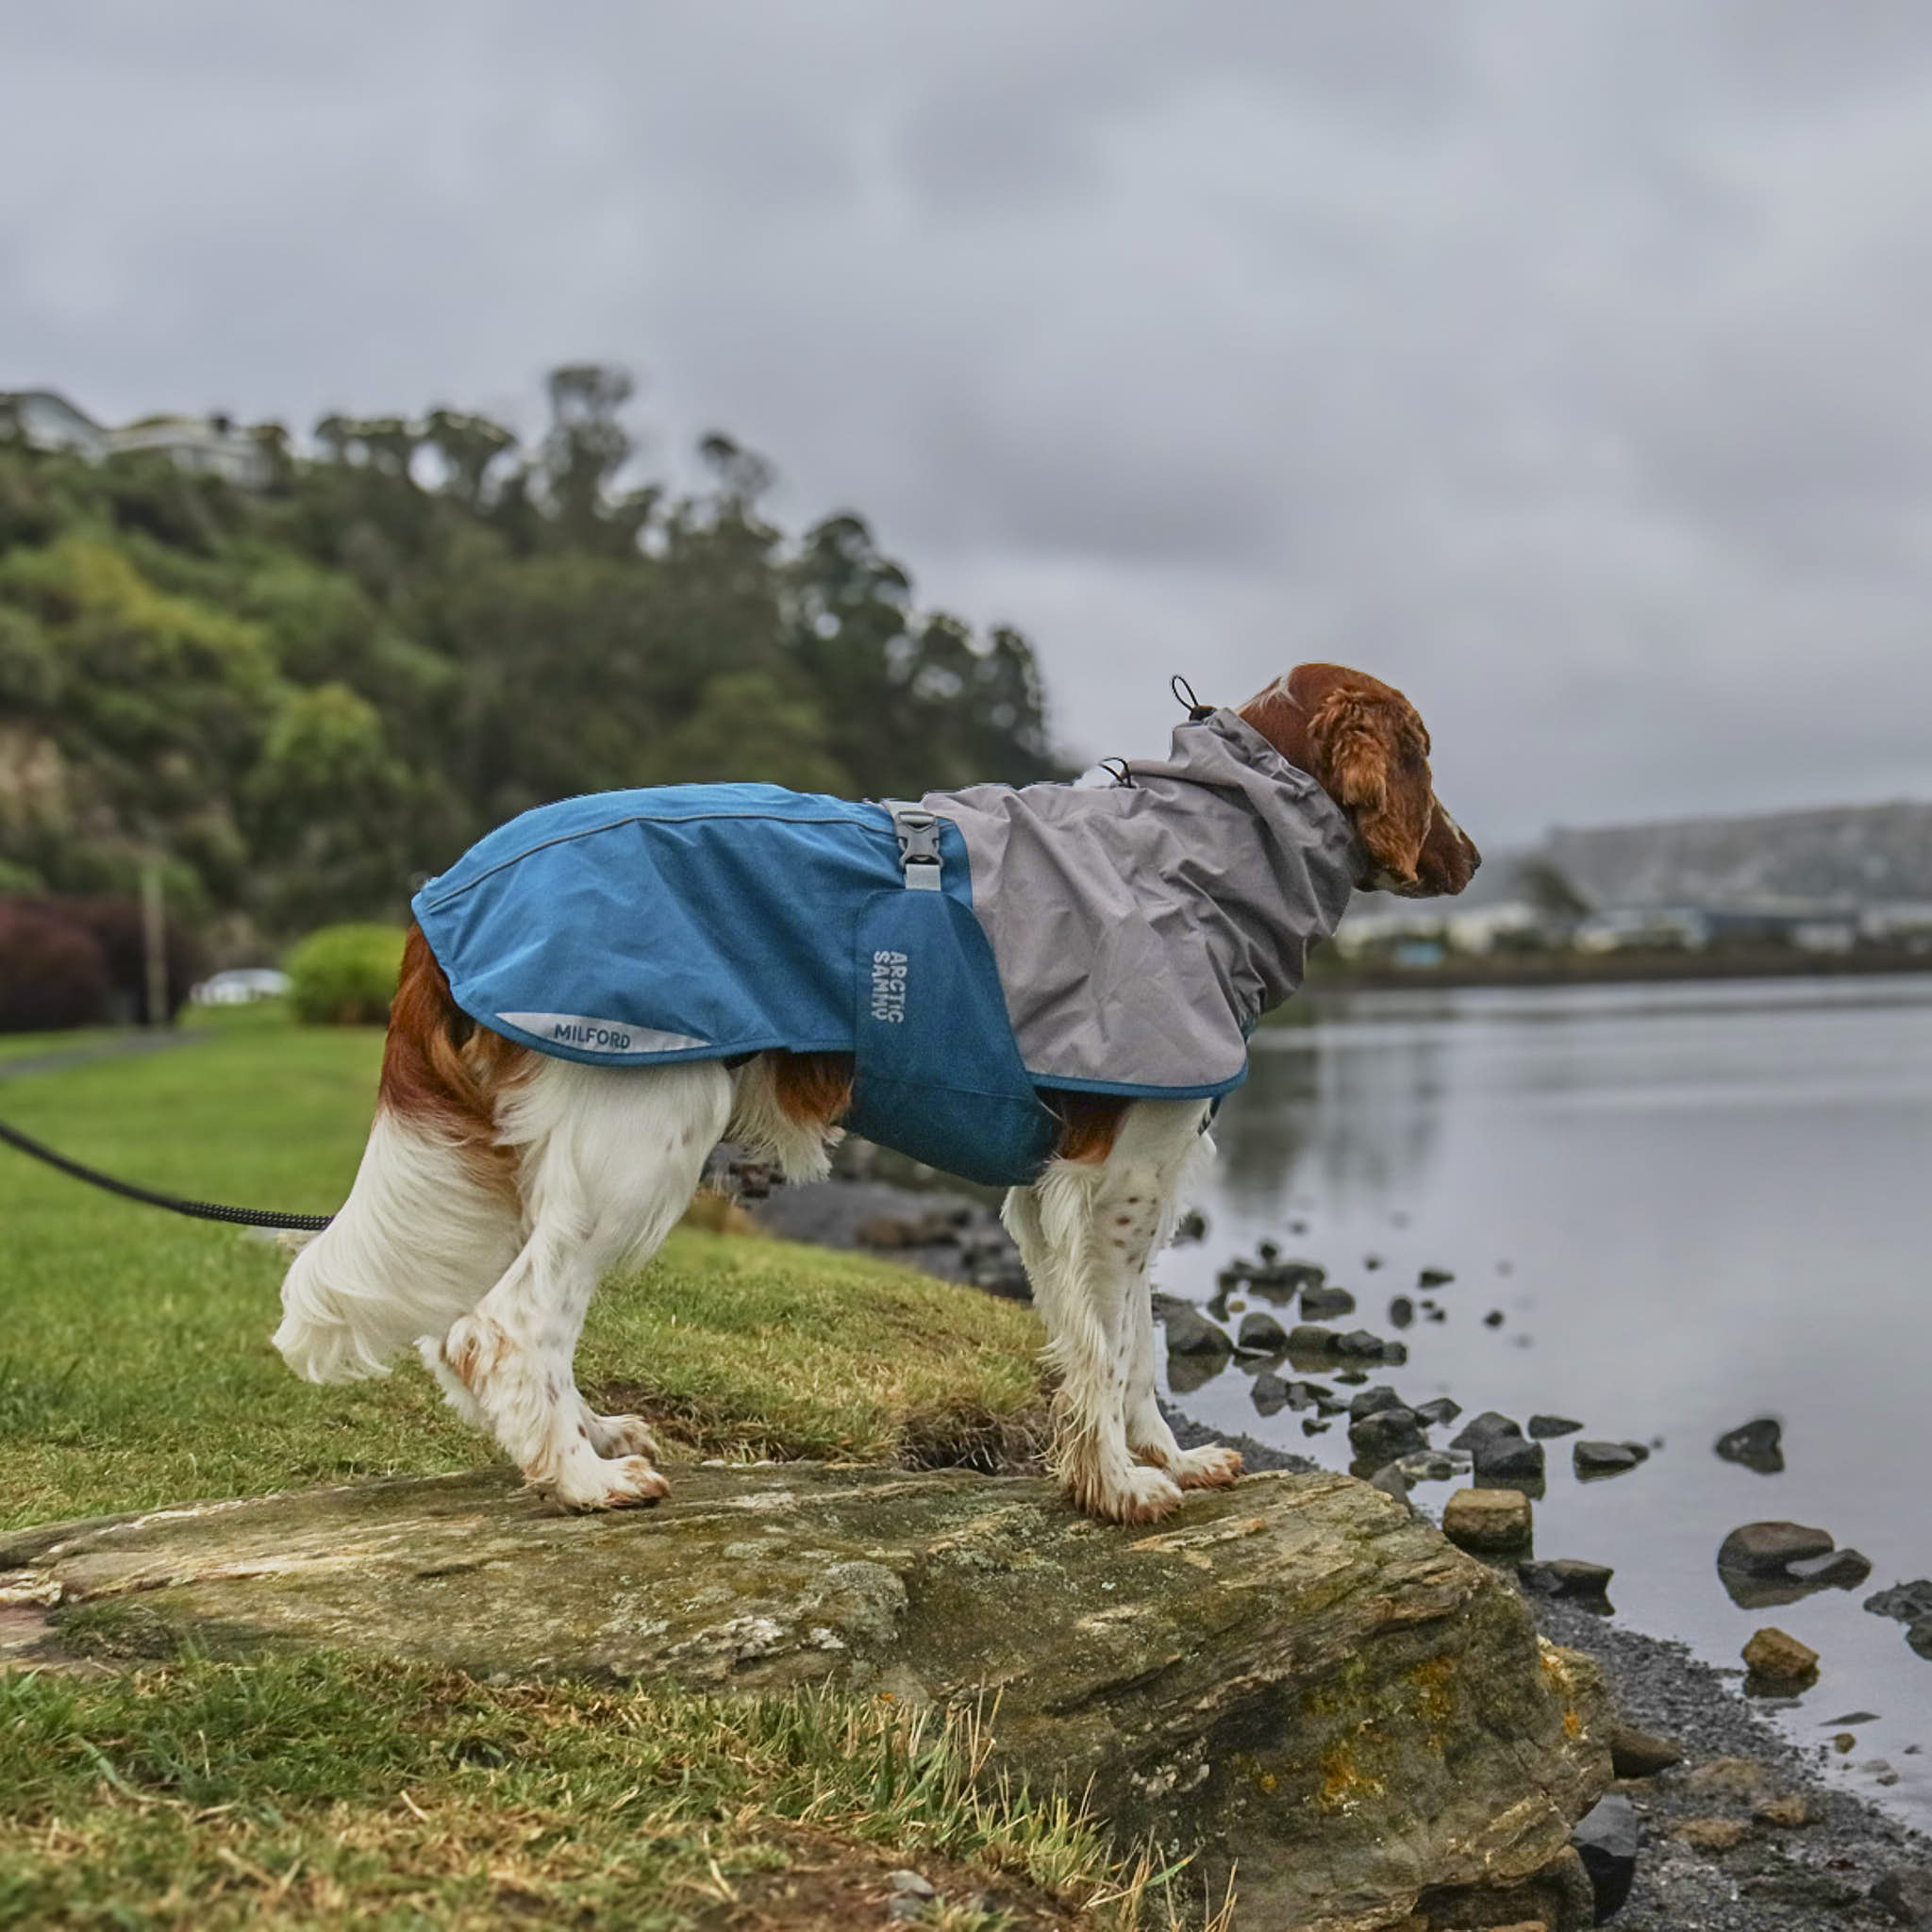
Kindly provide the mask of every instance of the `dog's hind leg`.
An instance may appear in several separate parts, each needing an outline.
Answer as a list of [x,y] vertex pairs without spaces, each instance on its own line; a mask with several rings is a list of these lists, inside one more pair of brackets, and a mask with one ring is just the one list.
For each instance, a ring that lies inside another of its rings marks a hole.
[[469,1393],[498,1441],[533,1485],[571,1508],[591,1509],[650,1502],[669,1488],[651,1462],[648,1434],[637,1419],[592,1416],[575,1387],[573,1357],[600,1274],[619,1261],[641,1261],[656,1250],[692,1197],[705,1157],[722,1134],[729,1106],[729,1077],[712,1062],[625,1071],[549,1059],[505,1100],[503,1140],[520,1150],[528,1239],[501,1279],[444,1337],[438,1352],[441,1367]]

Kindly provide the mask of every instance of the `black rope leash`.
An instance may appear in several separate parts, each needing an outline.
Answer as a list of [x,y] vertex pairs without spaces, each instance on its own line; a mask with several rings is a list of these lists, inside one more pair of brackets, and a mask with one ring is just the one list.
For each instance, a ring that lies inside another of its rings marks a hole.
[[332,1215],[284,1213],[195,1201],[147,1189],[113,1177],[63,1156],[10,1125],[0,1121],[0,1141],[68,1175],[119,1196],[189,1217],[233,1224],[286,1230],[319,1232],[331,1223]]

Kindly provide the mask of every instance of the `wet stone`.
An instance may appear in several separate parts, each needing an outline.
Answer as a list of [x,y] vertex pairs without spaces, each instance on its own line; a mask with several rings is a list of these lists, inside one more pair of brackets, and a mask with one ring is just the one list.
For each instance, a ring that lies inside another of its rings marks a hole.
[[1722,1435],[1714,1444],[1714,1452],[1721,1458],[1766,1474],[1781,1474],[1785,1466],[1781,1444],[1781,1424],[1774,1418],[1764,1417],[1752,1420]]
[[1287,1353],[1288,1333],[1271,1314],[1253,1312],[1242,1317],[1235,1345],[1241,1354],[1269,1357],[1276,1357]]
[[1635,1445],[1607,1441],[1581,1440],[1573,1445],[1573,1464],[1579,1480],[1596,1480],[1624,1473],[1637,1467],[1645,1457]]
[[1574,1558],[1525,1561],[1518,1565],[1519,1581],[1532,1593],[1554,1598],[1591,1600],[1604,1598],[1614,1573],[1612,1567]]
[[1842,1548],[1816,1557],[1794,1559],[1785,1567],[1788,1575],[1815,1589],[1836,1588],[1849,1591],[1859,1587],[1869,1579],[1873,1567],[1869,1559],[1856,1549]]
[[1909,1624],[1932,1617],[1932,1579],[1921,1579],[1911,1582],[1899,1584],[1875,1593],[1864,1601],[1863,1607],[1866,1611]]
[[1565,1417],[1543,1414],[1530,1416],[1527,1425],[1527,1434],[1534,1440],[1545,1440],[1577,1433],[1584,1426],[1581,1423]]
[[1438,1267],[1424,1267],[1418,1273],[1418,1288],[1429,1289],[1451,1284],[1456,1278],[1455,1272]]
[[1358,1420],[1381,1410],[1400,1408],[1406,1407],[1393,1388],[1388,1385],[1374,1385],[1364,1389],[1351,1399],[1347,1408],[1352,1421]]
[[1399,1295],[1392,1298],[1389,1306],[1388,1316],[1391,1325],[1400,1329],[1406,1329],[1414,1324],[1416,1310],[1414,1302],[1407,1296]]
[[1357,1299],[1346,1289],[1323,1285],[1312,1285],[1302,1290],[1298,1312],[1307,1322],[1325,1322],[1355,1313]]
[[1414,1411],[1426,1426],[1433,1427],[1442,1426],[1456,1420],[1462,1412],[1461,1406],[1449,1397],[1441,1396],[1414,1407]]
[[1520,1491],[1509,1489],[1465,1489],[1453,1494],[1443,1508],[1442,1534],[1462,1548],[1480,1553],[1505,1552],[1527,1546],[1533,1534],[1533,1512],[1530,1499]]
[[1786,1577],[1790,1563],[1832,1554],[1836,1541],[1824,1530],[1782,1521],[1769,1521],[1745,1524],[1730,1533],[1721,1545],[1717,1559],[1719,1570],[1747,1576],[1780,1580]]
[[1472,1449],[1475,1473],[1479,1480],[1491,1483],[1521,1481],[1541,1483],[1545,1474],[1545,1454],[1542,1444],[1520,1439],[1493,1437],[1481,1441]]
[[1602,1924],[1622,1908],[1628,1897],[1636,1874],[1641,1840],[1640,1818],[1635,1807],[1619,1793],[1603,1798],[1575,1826],[1571,1840],[1581,1857],[1594,1895],[1596,1922]]
[[1522,1440],[1523,1430],[1514,1420],[1498,1411],[1483,1411],[1471,1420],[1452,1441],[1451,1446],[1474,1450],[1480,1442],[1491,1439]]
[[1683,1749],[1672,1740],[1626,1724],[1619,1724],[1612,1726],[1609,1736],[1613,1771],[1618,1778],[1643,1778],[1657,1775],[1683,1761]]
[[1265,1371],[1255,1378],[1250,1391],[1250,1399],[1257,1410],[1263,1416],[1272,1416],[1290,1404],[1290,1385],[1271,1371]]
[[1169,1307],[1165,1315],[1166,1346],[1169,1355],[1228,1356],[1234,1352],[1235,1345],[1224,1330],[1191,1307],[1181,1305]]
[[1758,1630],[1740,1652],[1749,1673],[1745,1687],[1748,1693],[1757,1695],[1790,1693],[1804,1689],[1816,1679],[1819,1653],[1774,1625]]
[[1383,1463],[1427,1447],[1425,1440],[1413,1413],[1404,1407],[1376,1409],[1351,1422],[1349,1428],[1350,1442],[1358,1454]]
[[1501,1327],[1506,1320],[1504,1310],[1492,1308],[1483,1316],[1484,1326],[1493,1328]]

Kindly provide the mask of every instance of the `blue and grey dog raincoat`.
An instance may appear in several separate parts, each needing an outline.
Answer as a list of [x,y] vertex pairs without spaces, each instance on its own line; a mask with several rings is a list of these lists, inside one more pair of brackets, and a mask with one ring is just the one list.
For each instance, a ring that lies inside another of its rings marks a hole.
[[850,1052],[856,1058],[850,1129],[934,1166],[995,1186],[1032,1181],[1050,1156],[1058,1127],[1041,1088],[1148,1098],[1220,1097],[1244,1078],[1250,1028],[1300,985],[1307,949],[1339,923],[1361,863],[1353,827],[1322,789],[1234,712],[1222,708],[1177,727],[1168,761],[1132,767],[1131,782],[1106,788],[981,785],[908,803],[854,803],[758,784],[673,786],[587,795],[534,808],[491,833],[416,895],[412,908],[461,1008],[483,1025],[548,1055],[618,1067],[745,1057],[769,1049]]

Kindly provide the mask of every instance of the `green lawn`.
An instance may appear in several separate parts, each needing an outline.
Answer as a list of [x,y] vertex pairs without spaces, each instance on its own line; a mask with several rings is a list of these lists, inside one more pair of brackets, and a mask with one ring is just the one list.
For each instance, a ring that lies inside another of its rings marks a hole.
[[[472,1467],[495,1452],[454,1419],[412,1359],[382,1382],[318,1389],[291,1376],[270,1346],[285,1255],[272,1242],[114,1199],[0,1148],[0,1289],[8,1307],[0,1357],[0,1526],[382,1474],[432,1474]],[[680,1232],[642,1278],[610,1284],[595,1305],[579,1360],[588,1391],[653,1413],[692,1453],[958,1460],[1023,1437],[1038,1421],[1037,1325],[1024,1309],[883,1264],[762,1241]],[[381,1042],[375,1030],[300,1029],[246,1013],[222,1017],[195,1045],[0,1081],[0,1118],[105,1171],[183,1194],[295,1211],[328,1211],[347,1193],[367,1127]]]
[[[914,1863],[953,1901],[927,1922],[949,1929],[1176,1922],[1178,1890],[1127,1865],[1062,1806],[983,1787],[974,1729],[835,1698],[715,1701],[648,1689],[476,1682],[447,1673],[318,1657],[242,1663],[120,1656],[108,1617],[94,1639],[109,1667],[101,1676],[0,1675],[0,1925],[376,1925],[840,1926],[881,1917],[887,1872]],[[373,1474],[464,1470],[494,1453],[450,1416],[412,1361],[382,1382],[317,1390],[290,1376],[269,1344],[283,1256],[270,1243],[108,1198],[0,1148],[0,1527]],[[878,1263],[747,1238],[681,1232],[641,1278],[606,1285],[579,1358],[586,1389],[654,1412],[691,1453],[813,1455],[935,1461],[995,1457],[1038,1430],[1037,1327],[1027,1310]],[[0,1042],[0,1117],[107,1171],[192,1195],[295,1210],[332,1209],[347,1191],[366,1129],[380,1046],[375,1032],[294,1029],[274,1011],[201,1016],[205,1039],[172,1051],[6,1078],[21,1041]]]

